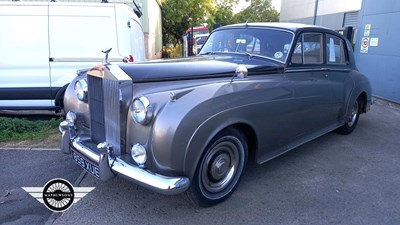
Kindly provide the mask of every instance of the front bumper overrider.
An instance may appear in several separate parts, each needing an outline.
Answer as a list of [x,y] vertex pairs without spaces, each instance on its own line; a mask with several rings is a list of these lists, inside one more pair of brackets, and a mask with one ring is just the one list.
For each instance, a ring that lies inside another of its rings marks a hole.
[[[118,156],[114,156],[112,150],[113,146],[106,142],[100,143],[96,145],[91,141],[90,137],[79,137],[76,132],[74,122],[66,120],[60,123],[59,129],[62,135],[61,142],[61,150],[63,153],[70,154],[73,152],[92,164],[96,166],[95,171],[90,172],[92,175],[104,181],[112,178],[117,175],[121,175],[128,180],[142,186],[159,193],[170,195],[178,194],[187,190],[190,185],[190,180],[185,177],[173,177],[161,175],[144,168],[128,163]],[[88,171],[90,170],[81,164],[81,166]]]

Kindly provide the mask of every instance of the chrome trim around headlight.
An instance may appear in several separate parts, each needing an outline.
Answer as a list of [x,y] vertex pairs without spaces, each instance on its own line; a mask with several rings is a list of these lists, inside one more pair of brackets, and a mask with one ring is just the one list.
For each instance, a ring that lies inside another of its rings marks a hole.
[[84,78],[85,79],[80,79],[75,82],[74,89],[78,99],[81,101],[87,102],[88,98],[88,85],[86,79]]
[[131,156],[134,161],[138,164],[138,166],[142,168],[146,162],[147,160],[147,153],[146,148],[142,145],[138,143],[131,147]]
[[144,125],[148,124],[151,120],[153,116],[153,107],[147,97],[143,96],[142,97],[134,99],[132,103],[132,117],[134,121],[140,124]]

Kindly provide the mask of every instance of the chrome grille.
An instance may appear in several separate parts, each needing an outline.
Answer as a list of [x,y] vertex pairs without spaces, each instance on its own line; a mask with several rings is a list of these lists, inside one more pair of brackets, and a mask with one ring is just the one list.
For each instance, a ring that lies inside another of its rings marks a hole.
[[105,127],[106,141],[110,143],[114,146],[114,151],[117,152],[121,151],[120,147],[121,143],[121,127],[120,120],[121,122],[120,114],[121,116],[119,95],[120,91],[119,86],[119,81],[103,79],[104,101],[104,117],[106,122]]
[[105,141],[105,125],[104,118],[103,83],[101,78],[96,77],[92,76],[88,76],[88,99],[90,115],[90,125],[91,137],[92,141],[97,144],[101,142]]
[[132,86],[133,86],[131,78],[124,73],[118,66],[110,65],[108,69],[111,71],[105,71],[102,76],[88,74],[88,90],[90,117],[91,124],[90,127],[92,141],[97,144],[105,141],[113,145],[113,151],[115,155],[120,155],[125,153],[126,133],[127,119],[129,104],[132,98]]

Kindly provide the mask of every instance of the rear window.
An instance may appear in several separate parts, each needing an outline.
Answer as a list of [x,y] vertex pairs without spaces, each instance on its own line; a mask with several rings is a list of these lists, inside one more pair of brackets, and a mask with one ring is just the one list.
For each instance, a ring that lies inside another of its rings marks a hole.
[[326,40],[326,47],[327,51],[326,53],[327,63],[330,64],[346,64],[347,60],[346,57],[345,46],[345,42],[340,38],[336,36],[328,34]]

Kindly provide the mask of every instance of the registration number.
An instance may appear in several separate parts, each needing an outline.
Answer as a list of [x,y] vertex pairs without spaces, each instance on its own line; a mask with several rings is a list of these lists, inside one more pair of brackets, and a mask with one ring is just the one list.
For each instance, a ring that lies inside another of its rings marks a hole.
[[72,151],[73,158],[76,163],[88,172],[94,176],[100,179],[100,175],[99,168],[95,165],[94,165],[76,153]]

